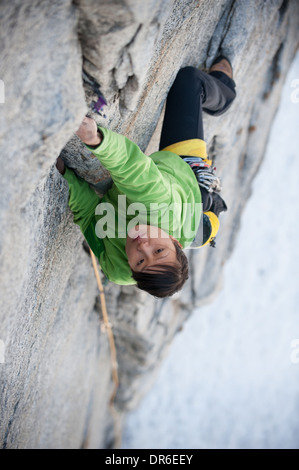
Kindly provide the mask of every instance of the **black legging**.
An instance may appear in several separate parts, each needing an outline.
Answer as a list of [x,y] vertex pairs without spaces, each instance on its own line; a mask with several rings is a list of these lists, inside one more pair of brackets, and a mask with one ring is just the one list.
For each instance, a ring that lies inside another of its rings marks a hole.
[[207,74],[194,67],[189,66],[180,70],[168,94],[160,142],[160,150],[170,145],[181,141],[198,138],[204,140],[202,110],[211,115],[217,116],[222,114],[229,108],[236,96],[235,87],[235,82],[224,73],[217,71]]

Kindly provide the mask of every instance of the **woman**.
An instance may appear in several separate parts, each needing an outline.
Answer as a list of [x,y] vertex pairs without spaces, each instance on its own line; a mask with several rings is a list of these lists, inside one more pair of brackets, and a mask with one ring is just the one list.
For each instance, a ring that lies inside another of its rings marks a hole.
[[202,110],[214,116],[221,115],[230,107],[236,95],[230,62],[221,55],[214,62],[208,74],[193,67],[186,67],[180,70],[170,90],[167,100],[159,150],[149,157],[143,154],[138,146],[123,136],[97,126],[93,119],[86,117],[76,133],[110,173],[113,181],[113,186],[101,200],[91,188],[58,158],[56,166],[69,184],[69,205],[74,215],[74,222],[78,224],[89,245],[99,260],[102,271],[111,281],[122,285],[133,284],[157,297],[167,297],[181,289],[188,277],[188,264],[183,249],[193,245],[198,246],[213,244],[219,225],[218,216],[221,211],[226,210],[226,205],[219,195],[220,183],[213,170],[207,156],[202,123]]

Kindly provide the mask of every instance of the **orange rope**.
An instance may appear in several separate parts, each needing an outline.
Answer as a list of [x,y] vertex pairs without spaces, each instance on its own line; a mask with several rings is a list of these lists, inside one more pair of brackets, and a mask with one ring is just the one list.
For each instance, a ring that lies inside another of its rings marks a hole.
[[103,317],[105,328],[107,332],[109,341],[111,356],[112,372],[112,376],[114,383],[114,388],[111,395],[109,403],[110,409],[115,419],[115,425],[116,429],[115,434],[116,442],[118,442],[121,433],[117,431],[118,426],[117,413],[114,407],[114,400],[119,386],[118,367],[117,356],[115,344],[110,322],[109,321],[106,304],[103,286],[101,281],[97,264],[97,260],[94,254],[90,248],[91,258],[99,290]]

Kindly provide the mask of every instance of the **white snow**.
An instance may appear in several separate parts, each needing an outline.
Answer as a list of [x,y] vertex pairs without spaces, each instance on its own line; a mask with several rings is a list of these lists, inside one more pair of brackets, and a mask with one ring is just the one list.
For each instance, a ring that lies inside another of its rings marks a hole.
[[299,55],[298,53],[286,79],[279,109],[273,124],[264,162],[254,182],[252,195],[242,216],[242,224],[235,250],[224,269],[224,288],[214,303],[194,312],[182,332],[177,335],[167,358],[161,368],[157,381],[137,410],[128,415],[123,438],[123,449],[172,449],[231,448],[299,448],[299,246],[298,242],[299,220],[299,131]]

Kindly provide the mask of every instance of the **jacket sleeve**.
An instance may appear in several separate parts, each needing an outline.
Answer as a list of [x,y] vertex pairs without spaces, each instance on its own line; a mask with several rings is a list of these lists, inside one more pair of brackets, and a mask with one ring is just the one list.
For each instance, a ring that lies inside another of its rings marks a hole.
[[69,206],[72,212],[74,217],[74,221],[80,228],[83,235],[91,222],[94,216],[96,207],[100,203],[101,199],[97,195],[90,187],[88,183],[74,173],[72,169],[66,167],[66,170],[63,176],[67,180],[69,188]]
[[113,182],[121,193],[124,193],[131,202],[140,202],[147,206],[152,202],[169,203],[171,195],[171,190],[169,182],[164,179],[163,175],[153,160],[144,154],[137,145],[124,136],[104,128],[99,128],[103,135],[103,139],[100,145],[96,149],[86,146],[99,160],[106,169],[110,172]]

